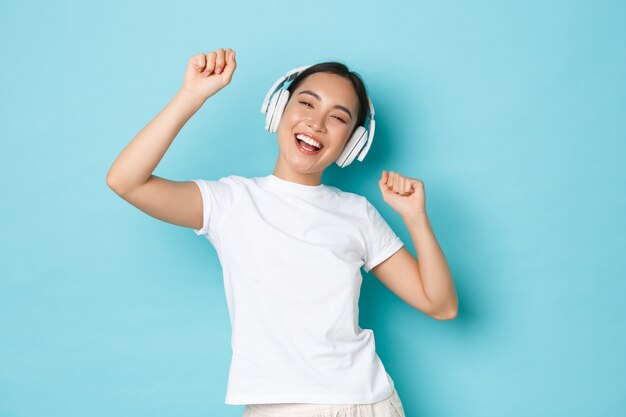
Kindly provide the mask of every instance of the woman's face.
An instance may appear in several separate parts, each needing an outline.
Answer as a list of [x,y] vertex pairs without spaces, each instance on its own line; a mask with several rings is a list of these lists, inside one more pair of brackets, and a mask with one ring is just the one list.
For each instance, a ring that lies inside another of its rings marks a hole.
[[[331,73],[319,72],[306,77],[298,86],[290,97],[280,121],[277,131],[280,151],[280,156],[277,165],[279,170],[297,177],[301,174],[313,174],[319,180],[324,169],[336,161],[343,149],[356,124],[356,119],[358,115],[358,98],[351,81],[341,76]],[[303,151],[299,142],[296,137],[299,133],[311,137],[321,145],[321,149],[313,152]]]

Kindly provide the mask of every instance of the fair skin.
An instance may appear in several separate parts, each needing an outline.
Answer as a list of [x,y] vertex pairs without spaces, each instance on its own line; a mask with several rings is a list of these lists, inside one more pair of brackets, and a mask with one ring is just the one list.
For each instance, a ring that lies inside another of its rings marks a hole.
[[[154,170],[183,126],[202,106],[204,102],[231,82],[236,66],[234,50],[221,48],[206,54],[200,53],[189,59],[181,88],[163,110],[140,131],[118,156],[107,173],[106,183],[120,197],[149,215],[165,222],[199,230],[203,225],[203,205],[199,189],[193,181],[173,181],[153,175]],[[358,99],[349,80],[333,74],[315,73],[303,80],[290,99],[278,128],[279,156],[273,174],[287,180],[310,185],[320,184],[323,171],[337,159],[356,123]],[[426,213],[423,181],[384,170],[378,184],[385,202],[401,215],[415,246],[419,261],[404,247],[370,271],[400,298],[418,310],[434,318],[443,320],[455,318],[458,308],[458,301],[448,265],[434,235]],[[304,155],[294,147],[293,134],[307,132],[320,140],[324,146],[318,155]],[[343,106],[353,115],[351,119],[345,111],[335,108],[336,104]],[[314,93],[320,98],[298,93],[306,90]],[[339,117],[348,123],[343,124]]]
[[458,298],[450,270],[442,250],[437,241],[426,212],[424,184],[421,180],[404,176],[395,172],[383,170],[378,183],[384,201],[400,215],[410,235],[417,253],[418,259],[404,246],[390,257],[373,268],[371,272],[386,286],[399,297],[415,308],[439,320],[452,320],[458,315]]
[[[303,80],[291,95],[281,118],[277,133],[280,153],[273,174],[283,179],[307,185],[320,185],[323,171],[337,160],[356,124],[356,119],[359,106],[356,94],[351,82],[342,76],[330,73],[319,72],[310,75]],[[316,155],[307,155],[299,150],[294,138],[295,133],[305,133],[313,137],[324,146]]]

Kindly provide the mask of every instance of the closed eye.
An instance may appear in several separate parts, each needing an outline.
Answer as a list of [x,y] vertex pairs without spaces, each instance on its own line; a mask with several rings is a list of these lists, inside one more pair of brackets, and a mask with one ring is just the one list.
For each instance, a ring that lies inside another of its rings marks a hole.
[[[312,107],[309,102],[304,101],[300,101],[298,102],[304,105],[312,108]],[[339,120],[343,123],[346,124],[346,121],[340,117],[338,116],[331,116]]]

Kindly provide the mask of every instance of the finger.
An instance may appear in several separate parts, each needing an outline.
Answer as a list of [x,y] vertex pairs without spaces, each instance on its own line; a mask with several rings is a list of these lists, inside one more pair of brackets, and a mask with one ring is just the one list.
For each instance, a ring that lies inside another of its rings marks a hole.
[[408,180],[406,180],[404,184],[404,185],[403,189],[406,194],[410,193],[412,189],[412,182]]
[[396,189],[396,193],[401,194],[402,194],[402,175],[398,174],[396,176],[396,181],[395,185]]
[[404,191],[405,187],[406,177],[402,176],[403,175],[398,175],[398,193],[402,195],[404,195]]
[[398,174],[397,178],[396,189],[398,194],[402,195],[403,191],[403,183],[404,179],[403,179],[402,175]]
[[203,75],[207,76],[211,74],[213,71],[215,67],[216,58],[216,54],[215,52],[211,52],[206,55],[207,59],[207,63]]
[[387,186],[391,189],[393,186],[393,179],[394,175],[393,171],[389,171],[389,175],[387,181]]
[[222,71],[224,67],[225,61],[225,52],[223,48],[219,48],[216,52],[216,60],[215,73],[219,75]]
[[228,58],[227,63],[224,69],[224,75],[229,83],[231,79],[236,67],[235,55],[235,51],[229,48],[229,54],[227,54]]
[[199,54],[194,55],[189,61],[194,67],[198,72],[202,72],[204,70],[206,63],[206,57],[203,53],[199,53]]
[[389,188],[387,184],[388,179],[389,175],[387,171],[383,170],[381,178],[378,182],[379,186],[380,189],[383,194],[387,193],[392,192]]
[[383,170],[382,173],[380,181],[379,179],[379,184],[387,189],[388,174],[387,171]]
[[391,188],[395,193],[398,189],[398,174],[392,171],[390,171],[391,173]]

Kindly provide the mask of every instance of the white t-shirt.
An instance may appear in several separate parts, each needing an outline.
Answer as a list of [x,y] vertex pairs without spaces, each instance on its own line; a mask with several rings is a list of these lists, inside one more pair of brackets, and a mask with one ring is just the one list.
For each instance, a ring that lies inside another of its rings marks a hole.
[[248,178],[232,175],[214,181],[194,180],[201,190],[204,210],[203,227],[195,233],[206,237],[214,247],[221,263],[232,332],[232,355],[225,404],[285,403],[368,404],[382,400],[391,395],[394,385],[376,352],[373,331],[358,326],[358,302],[362,280],[361,267],[367,272],[400,249],[404,244],[365,197],[322,184],[314,186],[291,182],[270,174],[264,177]]

